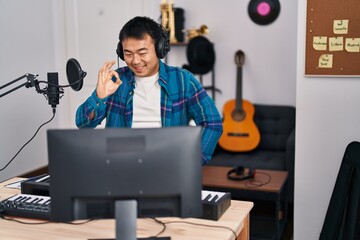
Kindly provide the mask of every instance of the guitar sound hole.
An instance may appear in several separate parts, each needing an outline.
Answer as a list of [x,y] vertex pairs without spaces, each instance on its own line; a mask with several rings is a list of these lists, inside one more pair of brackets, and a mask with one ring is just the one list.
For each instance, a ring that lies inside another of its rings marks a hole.
[[245,119],[246,115],[246,113],[242,110],[234,110],[231,115],[232,115],[233,120],[236,121],[241,121]]

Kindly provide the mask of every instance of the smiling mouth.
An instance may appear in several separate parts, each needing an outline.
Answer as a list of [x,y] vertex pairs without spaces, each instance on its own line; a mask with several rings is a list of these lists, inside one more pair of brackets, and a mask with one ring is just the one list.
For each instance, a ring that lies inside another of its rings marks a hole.
[[144,66],[134,66],[134,69],[137,71],[141,71],[142,70]]

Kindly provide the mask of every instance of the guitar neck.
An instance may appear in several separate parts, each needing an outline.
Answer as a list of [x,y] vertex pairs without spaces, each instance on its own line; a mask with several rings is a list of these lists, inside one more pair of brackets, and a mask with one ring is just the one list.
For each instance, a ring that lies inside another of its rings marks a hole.
[[236,111],[241,112],[243,111],[242,100],[242,68],[243,67],[239,66],[237,68],[237,81],[236,96],[235,107]]

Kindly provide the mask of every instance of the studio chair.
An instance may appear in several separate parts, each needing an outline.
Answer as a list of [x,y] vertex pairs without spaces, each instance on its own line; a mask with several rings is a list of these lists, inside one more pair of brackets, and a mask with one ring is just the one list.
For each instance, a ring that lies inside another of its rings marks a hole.
[[360,142],[351,142],[347,147],[345,151],[337,178],[330,201],[320,236],[320,240],[347,240],[360,239],[360,211],[359,207],[360,193]]

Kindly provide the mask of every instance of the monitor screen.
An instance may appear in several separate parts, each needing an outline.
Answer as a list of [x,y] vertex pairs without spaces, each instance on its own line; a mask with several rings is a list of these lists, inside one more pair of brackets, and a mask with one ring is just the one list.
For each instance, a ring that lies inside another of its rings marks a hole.
[[[49,173],[51,177],[50,191],[51,201],[51,221],[63,222],[82,219],[116,218],[118,228],[135,221],[137,217],[165,217],[169,216],[184,217],[202,217],[201,192],[202,188],[201,165],[201,127],[168,127],[164,128],[132,129],[128,128],[84,129],[51,129],[47,131],[48,147]],[[132,230],[136,236],[136,227],[125,227]],[[116,236],[119,237],[117,228]]]

